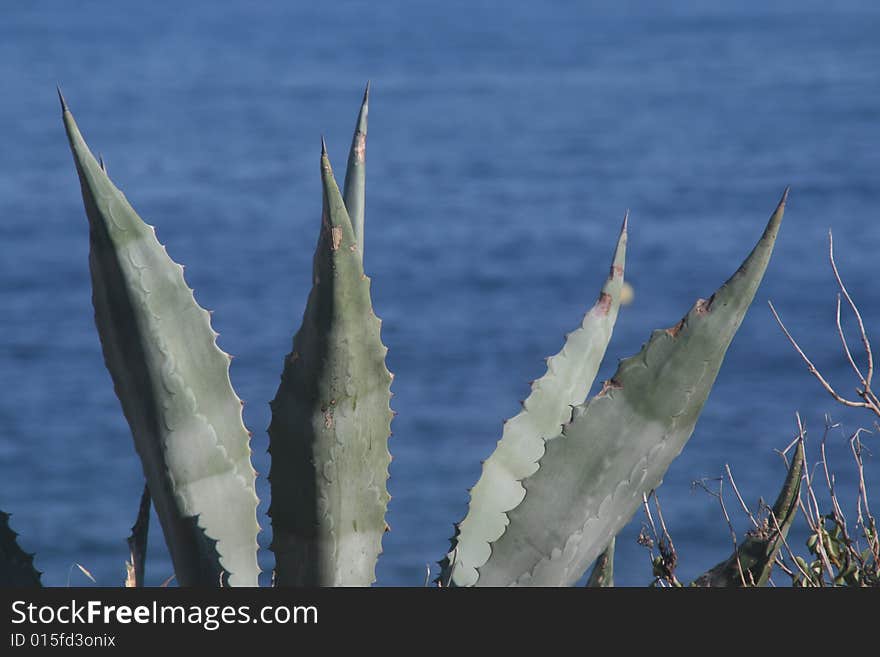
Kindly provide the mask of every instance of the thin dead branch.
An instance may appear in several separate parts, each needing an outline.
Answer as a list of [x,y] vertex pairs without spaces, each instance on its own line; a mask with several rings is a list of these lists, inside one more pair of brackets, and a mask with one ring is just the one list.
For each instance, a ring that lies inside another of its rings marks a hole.
[[[859,385],[856,392],[861,401],[857,401],[843,396],[832,386],[806,354],[784,324],[772,303],[768,301],[772,314],[785,335],[807,366],[809,371],[819,382],[822,387],[840,404],[855,408],[866,408],[880,418],[880,401],[871,387],[874,370],[873,351],[861,314],[842,280],[834,256],[833,235],[829,230],[829,259],[835,280],[839,289],[836,302],[835,321],[838,335],[847,361],[858,379]],[[859,336],[865,353],[866,371],[861,369],[851,351],[844,331],[841,315],[841,296],[845,299],[856,320]]]

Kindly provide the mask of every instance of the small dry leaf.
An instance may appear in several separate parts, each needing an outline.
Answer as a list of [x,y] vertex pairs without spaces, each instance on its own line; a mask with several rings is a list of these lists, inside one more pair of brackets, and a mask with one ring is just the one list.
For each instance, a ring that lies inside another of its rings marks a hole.
[[89,578],[92,582],[97,584],[97,582],[91,573],[85,567],[78,563],[74,563],[84,575]]

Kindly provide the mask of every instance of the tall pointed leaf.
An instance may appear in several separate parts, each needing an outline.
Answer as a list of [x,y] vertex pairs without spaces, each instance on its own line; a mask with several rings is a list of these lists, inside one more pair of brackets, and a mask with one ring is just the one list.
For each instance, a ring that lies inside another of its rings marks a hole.
[[638,355],[621,361],[616,373],[591,400],[576,408],[561,434],[547,439],[536,472],[522,482],[526,492],[522,503],[508,513],[509,523],[502,536],[492,544],[489,559],[478,568],[477,586],[525,585],[546,586],[573,585],[638,508],[644,494],[659,486],[668,467],[689,439],[732,339],[752,301],[768,263],[783,214],[787,190],[759,242],[740,268],[709,300],[700,300],[676,326],[655,332]]
[[345,178],[343,188],[344,203],[349,216],[354,234],[354,239],[363,258],[364,248],[365,194],[365,176],[366,170],[365,157],[368,117],[370,84],[368,82],[365,90],[354,133],[349,153]]
[[373,312],[370,295],[370,279],[365,276],[351,224],[324,147],[321,158],[323,205],[321,228],[314,259],[313,284],[301,326],[294,339],[291,353],[285,359],[281,383],[272,404],[272,419],[269,430],[272,459],[270,474],[272,500],[269,514],[272,519],[277,585],[366,586],[375,580],[375,566],[386,526],[384,517],[389,497],[386,485],[391,458],[387,448],[392,414],[389,403],[391,376],[385,365],[386,348],[380,340],[380,321]]
[[521,412],[505,423],[502,436],[495,450],[483,464],[481,476],[471,491],[471,498],[467,515],[457,526],[451,549],[441,563],[440,583],[444,585],[465,586],[474,584],[478,578],[476,568],[489,560],[490,544],[503,534],[508,522],[507,513],[522,502],[525,492],[521,482],[536,471],[546,438],[558,434],[562,426],[571,417],[571,406],[582,403],[594,381],[612,333],[619,309],[624,272],[627,237],[627,216],[621,228],[609,274],[596,303],[583,318],[581,326],[566,336],[566,342],[559,353],[547,359],[547,372],[533,383],[530,394],[523,403]]
[[258,577],[255,472],[252,466],[249,435],[242,422],[242,405],[229,380],[230,357],[217,347],[208,312],[199,306],[184,279],[183,268],[172,260],[156,238],[154,228],[144,223],[92,155],[62,97],[63,119],[78,173],[90,229],[90,266],[96,322],[106,363],[132,433],[175,568],[177,579],[182,586],[201,585],[216,586],[225,572],[234,586],[256,586]]

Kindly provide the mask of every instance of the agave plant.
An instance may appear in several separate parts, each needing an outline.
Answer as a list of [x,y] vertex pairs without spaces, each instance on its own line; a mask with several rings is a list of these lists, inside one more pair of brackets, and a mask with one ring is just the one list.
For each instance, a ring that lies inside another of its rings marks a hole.
[[484,462],[481,477],[472,490],[468,514],[456,527],[451,550],[442,561],[441,581],[453,585],[570,585],[576,582],[636,511],[644,495],[660,485],[664,473],[690,437],[719,370],[728,347],[750,305],[770,259],[788,195],[787,189],[755,248],[729,280],[707,300],[699,299],[685,317],[671,328],[654,331],[638,355],[622,360],[615,374],[594,397],[582,403],[600,365],[616,318],[623,276],[627,223],[625,219],[609,276],[595,306],[587,314],[581,327],[569,335],[561,352],[548,360],[547,374],[535,381],[521,412],[507,423],[495,452]]
[[[639,354],[624,360],[598,393],[585,401],[602,361],[619,311],[624,281],[628,218],[624,217],[608,276],[596,302],[556,355],[547,360],[547,373],[535,381],[520,413],[505,423],[501,438],[471,492],[468,513],[457,526],[437,582],[445,586],[572,585],[601,554],[592,584],[612,583],[614,537],[633,515],[644,495],[659,486],[668,467],[689,439],[729,346],[757,290],[769,260],[784,211],[787,189],[754,249],[733,276],[707,300],[700,299],[675,326],[654,332]],[[208,312],[197,304],[182,272],[90,151],[62,96],[63,120],[81,185],[90,234],[90,266],[96,324],[104,356],[143,466],[146,488],[130,543],[129,583],[142,585],[146,526],[151,501],[155,505],[179,584],[186,586],[257,586],[257,499],[248,432],[242,421],[242,403],[229,382],[229,356],[218,348]],[[369,85],[361,103],[342,191],[337,184],[323,143],[320,164],[324,206],[313,264],[313,284],[299,329],[284,360],[269,427],[272,541],[275,585],[362,586],[372,584],[387,524],[391,381],[363,262],[366,145]],[[36,583],[28,559],[17,547],[2,517],[0,552],[8,581]]]

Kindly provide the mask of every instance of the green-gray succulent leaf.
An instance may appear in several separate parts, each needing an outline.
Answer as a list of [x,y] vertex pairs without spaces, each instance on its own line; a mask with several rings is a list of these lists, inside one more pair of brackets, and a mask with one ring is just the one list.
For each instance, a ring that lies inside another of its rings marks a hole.
[[504,423],[502,436],[495,450],[483,464],[481,476],[470,492],[470,503],[467,515],[457,526],[451,550],[441,562],[440,584],[455,586],[469,586],[477,582],[477,568],[486,563],[490,555],[490,544],[503,535],[508,522],[507,513],[522,502],[525,492],[522,481],[536,472],[546,438],[556,435],[570,418],[572,406],[582,403],[594,381],[612,334],[619,308],[624,275],[627,234],[627,217],[625,217],[616,246],[609,275],[594,306],[584,316],[581,326],[567,335],[565,344],[559,353],[547,359],[547,372],[533,383],[529,395],[524,401],[520,413]]
[[366,165],[365,161],[368,120],[370,84],[368,82],[365,90],[354,133],[348,157],[346,173],[343,186],[343,193],[344,203],[350,219],[355,241],[362,257],[364,249],[365,195],[365,183]]
[[500,586],[512,585],[565,586],[574,584],[639,507],[643,495],[658,487],[669,466],[690,437],[719,370],[728,347],[754,297],[768,263],[784,211],[787,190],[759,241],[740,268],[709,300],[699,300],[679,323],[668,329],[655,331],[640,353],[621,362],[616,373],[595,396],[573,410],[570,422],[557,434],[545,440],[545,450],[535,458],[535,472],[521,481],[526,493],[522,502],[508,513],[508,523],[502,535],[491,544],[491,555],[478,569],[477,585]]
[[[90,266],[96,322],[105,361],[132,432],[180,586],[217,586],[223,573],[204,564],[220,563],[232,586],[257,586],[258,571],[255,472],[251,464],[250,435],[242,421],[242,402],[232,388],[229,376],[230,357],[218,348],[208,312],[199,306],[184,279],[182,266],[174,262],[156,238],[154,227],[144,223],[89,150],[68,108],[62,99],[63,119],[79,177],[90,230]],[[204,547],[214,541],[218,559]]]
[[290,354],[285,358],[281,382],[272,405],[272,418],[269,430],[272,460],[269,478],[271,487],[272,548],[276,557],[275,584],[282,586],[369,586],[375,579],[375,566],[386,527],[385,514],[389,497],[386,486],[391,458],[387,446],[393,414],[390,405],[392,376],[384,364],[387,351],[380,338],[381,323],[372,310],[369,279],[364,272],[353,229],[324,148],[321,159],[323,202],[321,228],[314,259],[312,290]]

